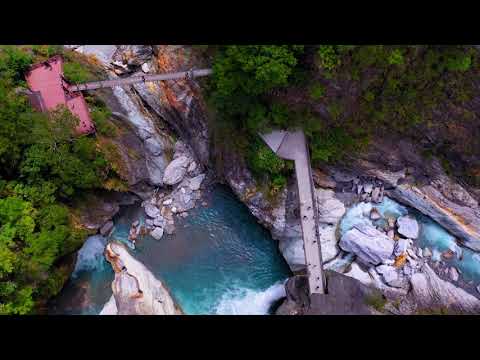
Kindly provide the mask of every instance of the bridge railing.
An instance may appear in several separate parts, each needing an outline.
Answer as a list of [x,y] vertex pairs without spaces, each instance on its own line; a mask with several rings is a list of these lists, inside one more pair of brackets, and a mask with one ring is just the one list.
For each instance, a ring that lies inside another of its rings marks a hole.
[[207,76],[213,73],[211,69],[199,69],[197,70],[193,70],[173,73],[159,74],[146,75],[134,76],[127,78],[109,80],[89,82],[87,83],[70,85],[67,90],[74,92],[78,91],[93,90],[103,88],[109,88],[117,86],[128,85],[145,82],[153,82],[158,81],[180,79],[184,78],[191,79],[198,77]]

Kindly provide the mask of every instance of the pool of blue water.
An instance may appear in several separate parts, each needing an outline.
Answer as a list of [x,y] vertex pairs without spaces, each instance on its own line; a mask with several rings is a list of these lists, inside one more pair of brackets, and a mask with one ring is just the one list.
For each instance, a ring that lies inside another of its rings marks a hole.
[[[173,235],[164,235],[160,241],[147,236],[138,240],[135,249],[131,249],[132,254],[143,263],[160,279],[164,281],[186,314],[267,314],[274,303],[285,295],[283,283],[291,273],[288,266],[278,250],[276,242],[272,239],[268,231],[258,224],[245,206],[237,200],[230,190],[222,186],[217,186],[206,196],[207,206],[200,206],[190,212],[187,218],[176,217],[176,229]],[[139,206],[132,206],[124,209],[115,220],[115,229],[108,240],[98,236],[89,238],[84,247],[80,250],[75,271],[59,297],[53,303],[50,312],[60,314],[98,314],[111,295],[110,285],[113,278],[113,273],[110,266],[105,260],[102,254],[105,243],[113,240],[128,243],[127,237],[130,224],[137,219],[143,221],[143,212]]]

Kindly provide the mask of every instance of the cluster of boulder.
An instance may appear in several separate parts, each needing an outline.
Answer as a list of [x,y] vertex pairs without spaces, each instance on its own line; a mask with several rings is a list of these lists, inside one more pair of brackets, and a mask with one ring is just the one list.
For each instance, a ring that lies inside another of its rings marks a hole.
[[[393,217],[383,217],[374,206],[368,215],[372,225],[365,222],[357,224],[343,234],[339,243],[341,249],[356,256],[355,260],[346,275],[356,278],[363,283],[380,289],[388,297],[400,299],[408,294],[414,299],[410,304],[432,308],[432,306],[451,307],[459,311],[466,312],[478,311],[480,302],[477,298],[451,283],[459,281],[459,270],[452,266],[446,266],[445,275],[449,281],[442,280],[431,268],[429,262],[434,267],[440,267],[441,259],[433,259],[433,252],[427,248],[423,249],[418,246],[417,241],[420,231],[420,226],[416,219],[409,215],[400,216],[397,220]],[[448,250],[441,254],[442,260],[448,260],[454,256],[461,257],[461,248],[457,247],[456,251]]]
[[356,177],[351,180],[351,191],[359,196],[361,201],[367,202],[380,203],[383,201],[384,193],[384,186],[383,182],[374,178]]
[[151,198],[143,202],[142,205],[147,216],[145,223],[145,227],[152,237],[158,240],[161,239],[164,233],[172,234],[175,229],[174,215],[178,215],[184,217],[188,216],[188,211],[192,209],[196,206],[196,202],[201,199],[201,187],[206,175],[201,170],[189,152],[187,148],[182,142],[178,141],[175,145],[175,150],[172,161],[168,165],[165,170],[163,180],[164,184],[172,187],[172,192],[155,192]]

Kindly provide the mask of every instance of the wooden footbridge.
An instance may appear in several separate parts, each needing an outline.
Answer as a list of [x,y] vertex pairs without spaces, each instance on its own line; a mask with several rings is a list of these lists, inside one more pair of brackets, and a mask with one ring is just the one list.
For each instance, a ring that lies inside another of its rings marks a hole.
[[162,74],[141,75],[124,78],[109,80],[88,82],[83,84],[75,84],[68,87],[68,91],[74,92],[92,90],[104,88],[109,88],[117,86],[122,86],[140,83],[184,79],[193,79],[197,77],[207,76],[212,74],[212,69],[200,69],[196,70],[192,69],[188,71]]

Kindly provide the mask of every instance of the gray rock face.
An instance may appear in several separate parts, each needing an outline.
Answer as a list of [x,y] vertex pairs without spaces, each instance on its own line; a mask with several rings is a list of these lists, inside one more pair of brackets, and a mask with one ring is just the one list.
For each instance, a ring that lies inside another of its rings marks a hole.
[[109,234],[112,229],[113,229],[114,225],[113,221],[110,220],[104,224],[100,230],[100,234],[103,236],[105,236]]
[[402,275],[399,274],[395,267],[388,265],[381,265],[376,267],[376,271],[380,274],[382,275],[382,277],[386,284],[393,287],[398,288],[404,288],[408,286],[408,282],[404,279]]
[[344,250],[356,254],[363,262],[375,265],[377,265],[391,258],[394,248],[394,242],[383,233],[368,225],[362,224],[361,225],[357,225],[343,235],[340,241],[340,247]]
[[447,309],[454,312],[478,314],[480,310],[480,300],[458,287],[449,282],[440,279],[430,267],[425,263],[422,267],[421,272],[414,274],[410,280],[412,287],[411,295],[414,302],[421,308],[429,310],[434,309]]
[[413,239],[417,239],[419,235],[419,225],[416,219],[408,215],[404,216],[402,216],[397,219],[398,231],[400,234],[408,238]]
[[188,166],[192,159],[184,155],[182,155],[171,162],[166,168],[164,173],[163,182],[168,185],[173,185],[178,183],[182,181],[187,171]]
[[155,227],[150,233],[151,236],[157,240],[160,240],[163,236],[164,231],[163,228],[159,227]]

